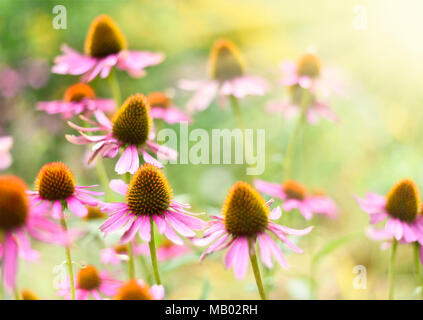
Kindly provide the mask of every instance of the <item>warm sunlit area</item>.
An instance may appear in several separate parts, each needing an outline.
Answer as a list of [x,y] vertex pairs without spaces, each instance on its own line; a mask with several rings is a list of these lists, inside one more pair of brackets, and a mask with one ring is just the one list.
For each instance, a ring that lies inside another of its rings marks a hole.
[[[423,190],[423,94],[420,88],[423,71],[423,43],[421,39],[423,2],[386,0],[307,1],[237,0],[94,0],[90,1],[4,0],[0,1],[0,267],[2,274],[2,299],[194,299],[421,299],[423,295],[423,218],[420,204]],[[242,151],[234,145],[226,146],[230,159],[226,162],[215,154],[213,132],[231,133],[240,132]]]

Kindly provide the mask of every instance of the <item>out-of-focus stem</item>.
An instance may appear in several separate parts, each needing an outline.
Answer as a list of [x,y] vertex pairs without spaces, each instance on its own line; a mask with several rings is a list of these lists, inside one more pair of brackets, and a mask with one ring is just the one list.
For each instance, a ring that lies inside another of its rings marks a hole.
[[389,265],[389,290],[388,294],[389,300],[393,300],[394,296],[394,291],[395,263],[395,259],[397,248],[397,241],[394,237],[391,251],[391,253]]
[[135,279],[135,269],[134,264],[133,247],[132,242],[129,242],[128,245],[128,273],[129,279]]
[[104,164],[103,159],[99,156],[96,161],[96,167],[95,165],[97,175],[99,180],[105,191],[105,195],[106,201],[111,201],[111,190],[109,186],[109,180]]
[[107,79],[114,99],[116,104],[116,108],[119,108],[121,104],[121,96],[120,87],[116,77],[115,71],[116,70],[112,69]]
[[292,174],[292,162],[295,155],[295,145],[298,136],[301,131],[303,125],[304,125],[306,118],[306,113],[309,103],[311,96],[309,90],[303,89],[303,92],[301,100],[301,106],[300,117],[297,122],[295,126],[294,131],[289,141],[283,161],[283,170],[284,174],[283,179],[285,180],[291,178]]
[[242,130],[244,130],[244,122],[241,111],[238,99],[235,96],[231,95],[230,94],[230,99],[232,107],[234,111],[235,117],[237,122],[237,126]]

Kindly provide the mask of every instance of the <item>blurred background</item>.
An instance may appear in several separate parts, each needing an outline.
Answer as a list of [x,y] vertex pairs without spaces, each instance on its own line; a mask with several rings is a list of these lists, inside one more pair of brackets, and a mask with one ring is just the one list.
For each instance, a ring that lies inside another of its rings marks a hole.
[[[123,72],[117,72],[123,98],[131,94],[173,89],[175,104],[184,109],[191,94],[177,89],[179,79],[208,79],[206,67],[210,47],[216,39],[224,37],[233,40],[245,55],[248,73],[266,77],[273,82],[271,91],[263,97],[249,97],[240,101],[246,127],[266,129],[266,167],[261,179],[281,183],[283,154],[295,123],[266,113],[264,107],[272,99],[284,97],[285,91],[273,81],[279,77],[279,64],[286,59],[296,60],[312,47],[324,66],[336,68],[345,83],[346,97],[331,96],[328,102],[341,121],[336,124],[324,120],[304,131],[294,164],[295,178],[311,189],[325,190],[339,204],[340,216],[334,220],[317,217],[307,223],[295,210],[289,213],[288,225],[295,227],[316,226],[311,235],[302,238],[299,244],[306,251],[301,255],[286,252],[291,267],[288,271],[280,267],[264,271],[265,283],[271,299],[387,299],[387,271],[389,251],[380,251],[380,244],[366,238],[364,231],[368,224],[368,215],[360,210],[353,197],[369,191],[385,194],[398,179],[409,176],[423,189],[422,153],[423,122],[423,93],[420,88],[423,71],[423,43],[421,39],[423,3],[417,0],[404,2],[392,0],[349,1],[193,0],[114,1],[110,0],[67,1],[67,30],[57,30],[52,27],[53,7],[64,1],[4,0],[0,2],[0,136],[13,135],[13,165],[6,171],[21,176],[31,188],[39,168],[45,163],[59,160],[68,164],[74,172],[80,185],[98,183],[94,169],[86,167],[83,162],[85,147],[68,144],[63,135],[74,132],[60,116],[51,116],[35,109],[37,101],[59,100],[68,86],[78,81],[77,77],[51,74],[49,70],[63,43],[81,52],[90,22],[99,14],[108,13],[117,23],[127,38],[130,49],[164,52],[167,57],[162,64],[147,69],[147,77],[133,79]],[[198,259],[200,251],[195,248],[185,256],[161,264],[167,299],[250,299],[258,297],[252,272],[242,281],[236,281],[232,272],[224,269],[222,252],[215,254],[200,263]],[[169,165],[165,171],[176,195],[192,204],[195,212],[206,211],[209,215],[219,212],[228,189],[236,180],[245,179],[244,167],[235,165]],[[55,267],[65,260],[63,249],[34,242],[34,247],[42,252],[39,263],[20,262],[19,287],[31,289],[42,298],[57,299],[53,285]],[[72,217],[71,225],[88,228],[90,234],[77,242],[73,251],[74,260],[82,264],[88,263],[111,270],[124,280],[126,266],[101,266],[100,250],[117,242],[117,237],[108,237],[105,245],[97,229],[101,221],[82,222]],[[404,245],[398,249],[396,298],[416,298],[417,283],[413,272],[412,247]],[[231,108],[220,109],[214,101],[210,108],[195,115],[191,128],[233,128],[236,124]],[[356,265],[365,265],[367,272],[367,289],[357,291],[353,286]],[[91,83],[100,97],[112,97],[106,80],[97,79]],[[116,177],[113,168],[116,160],[105,160],[109,176]],[[147,279],[138,256],[136,270],[138,277]],[[357,18],[364,19],[365,28],[356,27]]]

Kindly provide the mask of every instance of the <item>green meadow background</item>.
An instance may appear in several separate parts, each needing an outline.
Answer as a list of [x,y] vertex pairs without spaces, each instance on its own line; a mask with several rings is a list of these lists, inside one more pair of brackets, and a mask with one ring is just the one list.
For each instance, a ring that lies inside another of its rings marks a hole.
[[[223,37],[233,40],[245,55],[249,73],[264,76],[273,81],[272,90],[264,97],[249,97],[241,101],[246,127],[266,129],[265,172],[259,178],[276,182],[283,180],[281,162],[295,122],[265,113],[264,106],[272,99],[284,97],[285,91],[275,83],[280,62],[285,59],[296,59],[311,47],[316,51],[324,66],[336,68],[343,79],[346,97],[331,96],[328,101],[341,120],[336,124],[324,120],[303,130],[294,163],[295,178],[311,189],[321,189],[336,200],[341,212],[337,220],[317,217],[307,223],[298,212],[285,213],[284,221],[289,225],[300,228],[315,224],[313,232],[298,243],[306,252],[302,255],[286,252],[291,267],[288,271],[278,266],[271,271],[264,270],[266,286],[271,299],[387,299],[387,267],[389,251],[380,251],[380,244],[366,238],[364,231],[368,224],[368,215],[360,210],[353,197],[369,190],[385,194],[398,179],[405,177],[413,178],[423,191],[423,94],[421,87],[423,68],[423,43],[421,39],[423,2],[416,0],[403,1],[385,0],[306,1],[234,0],[152,0],[148,1],[76,0],[70,1],[2,0],[0,4],[0,68],[5,65],[16,68],[27,58],[44,59],[51,65],[63,42],[81,52],[90,22],[98,15],[104,13],[111,15],[127,37],[130,49],[160,51],[166,53],[166,60],[158,66],[147,69],[147,77],[133,79],[123,72],[117,73],[123,96],[160,90],[174,89],[174,102],[183,109],[191,94],[177,89],[179,79],[207,79],[206,65],[210,47],[216,39]],[[6,172],[22,176],[32,188],[36,173],[44,163],[59,160],[68,164],[74,172],[80,185],[97,183],[96,170],[85,167],[82,160],[85,148],[67,143],[63,135],[73,132],[59,116],[51,116],[35,110],[36,102],[60,99],[66,87],[78,81],[77,77],[51,74],[48,84],[38,90],[26,89],[13,99],[0,98],[0,135],[13,135],[15,142],[12,152],[14,163]],[[232,272],[225,270],[221,251],[199,263],[198,258],[201,251],[195,249],[189,255],[160,265],[168,299],[252,299],[258,297],[252,272],[242,281],[236,281]],[[228,188],[237,180],[246,179],[243,167],[235,165],[169,165],[165,171],[176,195],[192,204],[195,212],[205,211],[209,214],[219,213]],[[31,289],[42,298],[57,299],[53,285],[56,269],[65,259],[63,249],[34,242],[34,247],[42,252],[39,263],[20,262],[19,287]],[[114,271],[119,278],[126,279],[126,266],[114,267],[100,265],[99,253],[104,246],[102,235],[96,230],[102,221],[85,222],[72,218],[71,225],[87,228],[90,234],[77,242],[73,250],[74,261],[83,264],[88,263]],[[413,272],[412,247],[403,245],[398,249],[396,298],[417,298],[417,282]],[[236,122],[231,108],[220,109],[215,102],[206,111],[196,114],[191,129],[235,128]],[[52,9],[57,3],[67,7],[67,30],[54,30]],[[358,265],[366,266],[367,289],[355,290],[353,268]],[[353,25],[358,4],[366,9],[367,29],[358,31]],[[92,83],[99,97],[112,97],[106,80],[97,79]],[[143,272],[141,259],[137,257],[136,273],[140,278],[149,279],[150,275]],[[116,160],[105,160],[109,175],[116,178],[113,168]],[[106,238],[107,245],[113,245],[118,237]]]

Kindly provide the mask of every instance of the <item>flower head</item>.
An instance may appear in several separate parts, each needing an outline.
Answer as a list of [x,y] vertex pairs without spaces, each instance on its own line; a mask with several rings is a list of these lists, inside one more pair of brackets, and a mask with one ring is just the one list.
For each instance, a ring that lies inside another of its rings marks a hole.
[[82,114],[89,116],[96,110],[100,110],[104,112],[110,112],[114,110],[115,104],[113,100],[109,99],[101,99],[97,98],[92,87],[84,83],[77,83],[67,88],[61,101],[39,102],[37,106],[37,110],[43,110],[50,114],[62,114],[63,118],[70,118],[75,115]]
[[151,228],[154,222],[157,226],[159,233],[164,235],[173,242],[181,246],[183,243],[182,239],[173,231],[175,230],[183,236],[190,237],[196,236],[194,230],[201,230],[204,224],[203,221],[187,214],[193,214],[186,210],[190,205],[185,205],[173,200],[173,192],[168,181],[160,169],[151,164],[143,164],[132,178],[129,185],[125,184],[122,180],[112,180],[110,186],[114,191],[125,196],[125,203],[118,203],[104,204],[101,209],[109,213],[109,219],[99,229],[106,234],[121,228],[125,231],[120,242],[125,243],[131,241],[139,230],[140,238],[149,243],[151,237]]
[[61,162],[53,162],[44,165],[39,171],[35,181],[35,185],[36,191],[30,191],[31,199],[34,204],[48,202],[52,204],[52,216],[57,219],[61,219],[63,210],[62,205],[66,204],[73,213],[81,218],[87,216],[88,210],[85,205],[96,206],[99,201],[90,195],[102,195],[104,193],[87,190],[89,188],[96,187],[96,185],[90,186],[77,186],[73,173],[68,166]]
[[117,294],[114,298],[114,300],[162,300],[164,296],[164,287],[161,285],[154,285],[150,287],[142,280],[131,279],[123,284],[118,290]]
[[[115,295],[122,282],[116,279],[113,279],[107,271],[100,271],[95,267],[91,265],[88,265],[80,269],[76,277],[76,299],[81,300],[87,300],[91,294],[96,300],[101,300],[103,295],[107,297],[111,297]],[[69,279],[67,279],[61,283],[58,295],[63,296],[68,300],[71,296]]]
[[196,91],[193,97],[188,103],[188,111],[200,111],[206,109],[217,95],[221,104],[229,96],[233,96],[237,98],[243,98],[249,95],[264,95],[268,90],[268,84],[266,80],[260,77],[245,75],[245,65],[243,57],[240,51],[233,42],[223,39],[215,42],[211,50],[209,61],[209,72],[212,80],[200,81],[181,81],[180,86],[183,90]]
[[11,289],[15,288],[17,265],[17,258],[19,253],[25,259],[30,260],[34,260],[38,259],[38,253],[32,249],[28,238],[28,234],[37,240],[45,242],[60,244],[65,244],[67,239],[60,226],[47,219],[46,215],[48,211],[45,205],[34,207],[30,202],[26,193],[27,187],[24,181],[18,177],[13,175],[4,175],[0,177],[0,238],[4,239],[0,253],[0,257],[3,261],[3,280],[7,288]]
[[6,169],[10,166],[12,162],[12,158],[10,154],[10,149],[12,148],[13,142],[13,138],[8,136],[3,136],[5,137],[0,137],[0,170],[2,170]]
[[338,210],[336,205],[332,199],[320,193],[311,193],[301,184],[293,180],[287,180],[282,184],[272,183],[261,180],[255,180],[255,187],[260,191],[273,197],[283,200],[282,209],[286,211],[290,211],[297,208],[307,221],[312,218],[313,214],[321,214],[333,218],[338,215]]
[[21,292],[22,301],[23,300],[40,300],[40,299],[36,294],[31,291],[27,289],[23,289]]
[[420,200],[417,186],[411,179],[402,179],[393,186],[386,196],[371,193],[367,193],[365,199],[356,198],[362,210],[366,211],[369,215],[371,225],[387,220],[383,229],[371,227],[367,233],[373,240],[383,240],[388,241],[394,238],[400,242],[409,243],[417,241],[422,245],[423,243],[423,216],[419,213],[420,209]]
[[173,124],[185,121],[189,123],[192,122],[192,118],[187,115],[174,105],[172,101],[169,96],[162,92],[152,92],[147,96],[147,100],[149,101],[151,108],[150,112],[153,119],[162,119],[169,124]]
[[87,221],[96,220],[101,220],[106,218],[108,216],[104,212],[103,213],[99,207],[100,206],[93,207],[95,206],[86,206],[88,211],[87,216],[86,214],[85,218]]
[[154,53],[146,51],[132,51],[127,49],[127,42],[125,37],[117,25],[111,17],[103,14],[99,16],[92,22],[86,37],[84,49],[85,54],[78,53],[66,45],[62,46],[63,55],[56,57],[52,72],[61,74],[83,75],[83,82],[92,81],[98,74],[102,78],[106,78],[113,67],[126,71],[132,76],[137,77],[144,76],[146,67],[159,64],[164,60],[164,55],[160,53]]
[[234,184],[230,189],[226,198],[222,211],[222,216],[214,216],[204,234],[203,238],[194,240],[196,245],[207,245],[212,244],[202,253],[201,260],[210,253],[230,247],[225,258],[225,264],[227,268],[233,267],[235,276],[239,279],[243,278],[246,273],[248,264],[249,256],[255,253],[255,242],[258,241],[260,252],[260,256],[264,264],[270,268],[273,266],[272,255],[283,267],[288,268],[288,264],[281,250],[268,232],[273,234],[295,252],[302,253],[302,250],[295,245],[288,239],[288,235],[295,235],[300,236],[308,234],[313,228],[312,226],[302,230],[295,230],[275,223],[271,221],[279,218],[281,214],[281,209],[277,207],[271,211],[269,207],[272,201],[266,203],[259,193],[248,183],[240,181]]
[[[83,128],[69,121],[70,126],[79,131],[80,137],[69,135],[65,136],[71,143],[78,144],[86,144],[95,143],[90,161],[91,161],[98,155],[112,158],[116,157],[120,148],[124,148],[124,152],[116,164],[115,169],[120,175],[127,172],[135,173],[139,166],[139,162],[138,149],[142,154],[145,162],[154,164],[157,166],[162,167],[161,163],[152,157],[146,150],[146,148],[164,158],[174,159],[178,156],[175,151],[164,146],[159,146],[151,140],[154,134],[152,130],[152,121],[150,115],[150,107],[148,102],[144,95],[140,94],[136,94],[127,98],[121,107],[115,114],[111,121],[102,111],[96,111],[95,116],[98,122],[98,124],[84,117],[82,119],[95,126],[92,128]],[[95,132],[98,131],[105,131],[105,135],[95,136],[85,134],[88,132]]]

